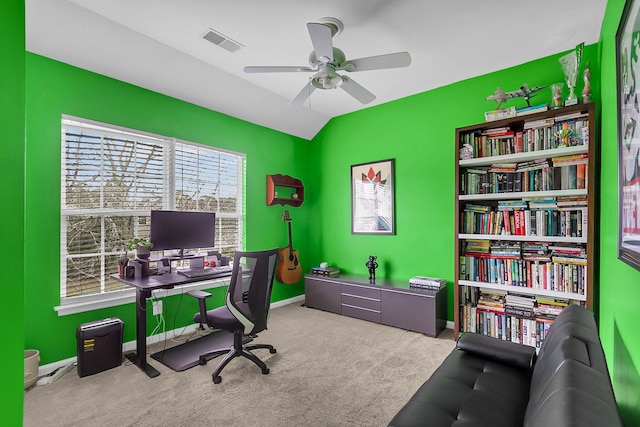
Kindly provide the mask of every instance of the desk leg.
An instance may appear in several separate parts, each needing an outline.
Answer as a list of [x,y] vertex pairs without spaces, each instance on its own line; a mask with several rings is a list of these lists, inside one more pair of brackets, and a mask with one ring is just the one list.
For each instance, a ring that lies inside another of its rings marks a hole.
[[136,296],[136,353],[131,353],[126,355],[127,358],[136,365],[151,378],[158,377],[161,373],[148,363],[146,355],[147,351],[146,338],[146,300],[151,294],[150,290],[137,289]]

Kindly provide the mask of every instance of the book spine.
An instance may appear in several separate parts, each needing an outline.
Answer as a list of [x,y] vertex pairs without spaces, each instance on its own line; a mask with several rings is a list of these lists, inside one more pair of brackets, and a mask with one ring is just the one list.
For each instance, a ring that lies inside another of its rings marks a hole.
[[415,288],[428,290],[432,290],[437,291],[444,288],[444,286],[435,285],[423,284],[413,283],[409,283],[409,287],[411,288]]

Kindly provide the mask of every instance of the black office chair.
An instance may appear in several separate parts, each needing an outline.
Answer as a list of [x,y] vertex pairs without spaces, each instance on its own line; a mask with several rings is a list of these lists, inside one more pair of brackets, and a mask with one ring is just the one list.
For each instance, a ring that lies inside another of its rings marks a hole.
[[220,374],[223,369],[233,358],[242,356],[251,360],[261,368],[263,374],[268,374],[269,370],[264,362],[249,350],[262,348],[269,349],[270,353],[276,353],[276,349],[271,345],[264,344],[252,345],[244,345],[256,338],[257,333],[267,329],[267,320],[269,312],[271,295],[278,256],[278,249],[264,251],[250,252],[236,252],[234,259],[231,280],[226,299],[226,306],[207,311],[205,299],[212,295],[202,291],[189,291],[188,294],[197,298],[199,303],[199,312],[194,315],[194,321],[201,324],[205,324],[214,329],[226,330],[234,333],[234,342],[231,348],[200,355],[199,361],[201,365],[206,364],[208,360],[226,353],[226,355],[212,374],[213,383],[218,384],[222,379]]

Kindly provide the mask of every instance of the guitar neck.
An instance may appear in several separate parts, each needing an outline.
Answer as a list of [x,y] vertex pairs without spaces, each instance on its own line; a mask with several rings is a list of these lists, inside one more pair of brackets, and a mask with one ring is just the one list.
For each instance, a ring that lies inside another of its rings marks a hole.
[[288,236],[289,242],[288,246],[291,253],[293,249],[292,240],[291,222],[289,220],[288,225]]

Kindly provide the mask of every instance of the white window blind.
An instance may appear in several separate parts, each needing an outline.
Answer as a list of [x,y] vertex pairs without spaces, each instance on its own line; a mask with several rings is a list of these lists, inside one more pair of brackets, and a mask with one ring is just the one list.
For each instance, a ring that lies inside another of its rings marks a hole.
[[134,237],[149,238],[149,218],[151,209],[163,209],[216,212],[216,250],[230,256],[242,248],[243,218],[244,155],[225,151],[202,145],[70,117],[62,118],[61,248],[61,304],[71,304],[83,299],[95,300],[127,287],[108,277],[115,272],[127,241]]

